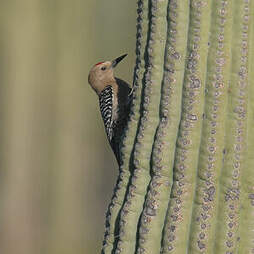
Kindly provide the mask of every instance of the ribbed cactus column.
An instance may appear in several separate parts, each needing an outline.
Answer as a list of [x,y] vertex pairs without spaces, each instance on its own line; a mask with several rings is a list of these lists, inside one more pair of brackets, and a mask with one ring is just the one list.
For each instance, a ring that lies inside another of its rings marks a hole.
[[[144,201],[147,193],[147,188],[151,179],[150,170],[150,159],[154,142],[154,138],[159,121],[159,110],[161,89],[161,85],[163,76],[164,54],[167,31],[167,1],[158,1],[152,0],[149,4],[148,17],[150,18],[149,23],[149,31],[147,49],[147,61],[146,72],[144,76],[144,86],[142,94],[143,100],[141,103],[141,108],[142,112],[137,133],[137,138],[134,147],[133,163],[134,169],[133,174],[131,177],[127,196],[121,212],[120,223],[121,227],[119,240],[117,244],[117,251],[123,253],[135,253],[137,232],[136,231],[138,227],[140,214],[142,213]],[[148,213],[154,213],[153,208],[147,207]],[[161,231],[157,233],[161,236]],[[152,206],[157,204],[151,204]]]
[[174,181],[170,198],[163,238],[163,253],[186,253],[188,248],[193,202],[195,193],[197,169],[198,161],[199,157],[203,118],[205,93],[205,86],[207,71],[207,54],[209,46],[209,37],[211,20],[211,1],[190,1],[186,8],[189,9],[189,22],[187,48],[187,54],[185,59],[185,70],[183,84],[183,90],[181,110],[181,120],[177,134],[178,135],[175,147],[176,152],[174,165],[172,169],[174,176]]
[[232,13],[232,1],[212,1],[211,10],[211,21],[209,43],[209,48],[207,64],[207,72],[205,86],[205,101],[202,132],[198,167],[197,184],[194,202],[189,246],[190,253],[213,253],[214,240],[216,225],[216,219],[218,207],[219,184],[219,180],[226,150],[225,149],[225,135],[227,115],[228,95],[228,88],[230,80],[231,54],[232,24],[233,26]]
[[[120,172],[111,202],[108,208],[106,219],[106,227],[103,244],[102,253],[111,253],[115,248],[117,242],[119,238],[119,223],[120,211],[123,204],[126,193],[127,188],[129,181],[130,174],[133,170],[133,166],[130,162],[132,156],[132,152],[136,136],[136,133],[140,116],[140,105],[142,97],[141,95],[142,89],[141,85],[143,77],[145,70],[145,49],[148,33],[148,1],[139,0],[138,3],[137,14],[138,12],[137,23],[137,40],[136,44],[137,58],[135,71],[134,76],[134,85],[133,102],[132,113],[130,117],[131,121],[129,122],[128,129],[128,138],[124,138],[122,146],[122,157],[123,161],[120,167]],[[134,232],[136,229],[134,227]]]
[[[228,91],[228,102],[226,120],[225,145],[225,156],[220,179],[220,187],[219,208],[217,220],[218,221],[217,228],[215,235],[216,242],[214,248],[219,252],[226,250],[230,253],[254,253],[254,239],[247,240],[249,236],[245,234],[241,235],[241,225],[246,219],[245,217],[248,213],[251,217],[247,219],[251,222],[254,220],[253,214],[254,208],[249,206],[250,200],[247,200],[253,192],[254,182],[251,182],[252,186],[247,186],[247,179],[254,175],[254,170],[248,163],[247,156],[248,152],[247,147],[247,132],[250,136],[251,129],[247,130],[247,126],[248,118],[253,120],[253,116],[247,110],[249,103],[254,103],[248,100],[248,91],[250,83],[247,82],[253,77],[250,67],[251,54],[248,50],[253,49],[253,41],[250,41],[250,35],[253,31],[253,18],[254,14],[253,9],[253,1],[245,0],[233,4],[232,12],[233,20],[231,48],[232,56],[230,80]],[[240,245],[241,241],[244,243],[241,248],[244,252],[240,251]],[[244,232],[245,228],[242,228],[242,232]]]
[[122,162],[115,191],[107,213],[106,229],[102,253],[108,254],[117,253],[131,254],[136,253],[158,254],[175,253],[227,253],[254,253],[254,134],[253,129],[254,121],[254,2],[250,0],[240,0],[234,1],[222,0],[138,0],[137,34],[137,58],[134,76],[134,98],[129,122],[121,144]]

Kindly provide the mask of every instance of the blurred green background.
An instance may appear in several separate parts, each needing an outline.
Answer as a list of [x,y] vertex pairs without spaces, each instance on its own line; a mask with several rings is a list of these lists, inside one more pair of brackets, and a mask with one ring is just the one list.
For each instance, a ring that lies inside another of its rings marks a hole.
[[104,229],[105,211],[110,200],[118,171],[116,162],[106,139],[96,96],[87,81],[88,73],[92,65],[99,61],[110,60],[125,53],[130,54],[119,66],[116,71],[117,76],[131,83],[135,59],[136,9],[136,1],[114,0],[101,1],[93,0],[1,0],[0,17],[0,220],[0,254],[59,254],[91,254],[100,252]]

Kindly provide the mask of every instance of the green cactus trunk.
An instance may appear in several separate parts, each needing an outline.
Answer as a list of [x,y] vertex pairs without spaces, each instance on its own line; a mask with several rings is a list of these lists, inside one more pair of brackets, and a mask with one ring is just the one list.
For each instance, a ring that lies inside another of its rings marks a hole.
[[123,254],[142,253],[152,254],[165,253],[238,253],[243,254],[254,253],[254,73],[254,2],[250,0],[138,0],[137,34],[137,58],[134,79],[134,96],[130,119],[122,145],[122,163],[118,180],[112,200],[107,213],[106,230],[102,253],[119,253]]

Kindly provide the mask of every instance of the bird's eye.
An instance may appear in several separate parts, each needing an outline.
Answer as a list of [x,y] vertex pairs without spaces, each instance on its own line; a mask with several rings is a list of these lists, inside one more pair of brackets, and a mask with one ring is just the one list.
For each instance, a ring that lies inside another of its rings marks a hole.
[[106,70],[106,68],[104,65],[102,68],[101,66],[101,70],[104,70],[102,71]]

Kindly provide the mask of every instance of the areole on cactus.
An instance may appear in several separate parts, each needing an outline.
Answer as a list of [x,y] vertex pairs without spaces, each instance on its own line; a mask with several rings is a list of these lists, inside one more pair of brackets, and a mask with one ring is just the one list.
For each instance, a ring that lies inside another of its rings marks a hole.
[[171,253],[254,253],[254,135],[253,131],[254,117],[254,2],[250,0],[239,0],[235,1],[225,0],[138,0],[136,64],[134,76],[134,96],[130,118],[122,143],[122,162],[119,176],[107,214],[105,235],[102,252],[106,254],[113,253],[131,254],[136,253],[162,254]]

